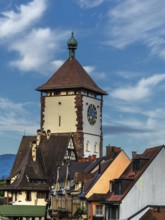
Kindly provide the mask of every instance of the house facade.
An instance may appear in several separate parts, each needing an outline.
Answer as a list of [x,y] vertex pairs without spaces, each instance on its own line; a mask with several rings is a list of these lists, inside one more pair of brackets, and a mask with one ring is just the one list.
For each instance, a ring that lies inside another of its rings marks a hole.
[[107,146],[106,151],[106,159],[99,164],[99,169],[97,173],[94,174],[96,175],[88,180],[85,180],[84,183],[80,197],[82,201],[86,201],[87,205],[88,215],[88,220],[97,219],[95,220],[104,219],[105,213],[105,205],[101,202],[105,200],[106,196],[109,191],[109,183],[112,179],[120,177],[120,176],[123,172],[128,166],[131,162],[127,155],[125,153],[121,148],[117,147],[115,147]]
[[165,187],[164,189],[165,178],[163,174],[165,171],[165,149],[164,145],[148,149],[147,148],[143,154],[138,154],[134,153],[132,162],[119,178],[111,181],[110,192],[104,203],[106,206],[106,220],[118,219],[123,220],[128,219],[139,220],[150,207],[151,206],[164,206],[165,202]]

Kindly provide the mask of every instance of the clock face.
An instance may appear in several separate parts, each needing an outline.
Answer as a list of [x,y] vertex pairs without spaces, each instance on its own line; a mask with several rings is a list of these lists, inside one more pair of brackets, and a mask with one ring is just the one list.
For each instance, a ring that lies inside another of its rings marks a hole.
[[97,117],[97,110],[94,104],[90,104],[87,110],[87,114],[88,122],[92,125],[94,125],[96,123]]

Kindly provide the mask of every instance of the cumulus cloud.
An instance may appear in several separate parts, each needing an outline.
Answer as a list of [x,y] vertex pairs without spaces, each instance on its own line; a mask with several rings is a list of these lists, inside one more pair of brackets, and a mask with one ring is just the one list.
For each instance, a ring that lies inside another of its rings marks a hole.
[[10,38],[14,35],[21,32],[27,28],[28,27],[34,24],[43,14],[46,8],[46,5],[45,0],[34,0],[29,3],[25,5],[23,5],[23,4],[18,7],[17,7],[16,11],[12,10],[13,11],[6,11],[2,13],[1,12],[0,23],[0,38],[6,38],[6,37]]
[[157,54],[165,59],[165,48],[164,50],[165,42],[164,36],[165,32],[165,23],[164,16],[165,12],[164,1],[162,0],[156,1],[158,0],[145,0],[147,1],[139,0],[126,0],[124,1],[120,1],[113,9],[111,8],[108,13],[109,21],[107,30],[111,30],[106,34],[110,37],[107,43],[116,47],[121,48],[126,47],[126,46],[136,42],[140,42],[145,45],[151,49],[152,53]]
[[160,83],[165,80],[165,74],[158,74],[147,78],[142,78],[136,85],[126,86],[122,88],[115,89],[110,95],[115,98],[121,99],[122,100],[134,102],[135,101],[141,101],[149,97],[153,93],[153,89]]
[[22,131],[26,131],[29,133],[33,133],[38,127],[39,126],[36,120],[32,114],[31,113],[30,108],[39,108],[39,106],[37,104],[33,103],[16,103],[6,98],[0,97],[0,132],[4,132],[9,131],[18,132],[22,133]]
[[75,0],[75,1],[81,8],[85,8],[86,9],[96,7],[103,3],[105,0]]
[[56,53],[58,53],[60,49],[59,50],[60,41],[62,41],[65,37],[68,32],[60,32],[59,30],[58,34],[54,31],[49,28],[40,28],[38,29],[33,29],[29,34],[22,39],[18,39],[17,41],[12,42],[9,49],[18,53],[19,57],[14,61],[10,62],[10,65],[22,71],[36,71],[43,74],[47,75],[47,71],[52,71],[56,65],[57,67],[63,62],[58,60],[53,62],[53,59]]
[[93,66],[83,66],[83,67],[90,76],[96,80],[94,81],[97,81],[105,79],[106,75],[104,72],[99,72],[95,69],[97,68]]
[[59,55],[61,49],[58,47],[70,32],[67,31],[57,30],[56,31],[48,27],[43,28],[37,27],[36,22],[41,19],[46,9],[46,0],[33,0],[28,3],[19,5],[16,10],[12,10],[3,12],[0,18],[0,38],[4,40],[2,45],[7,46],[9,51],[15,52],[16,56],[13,60],[9,62],[10,66],[17,69],[22,72],[36,72],[47,76],[50,72],[54,71],[61,65],[63,61],[56,58],[57,54]]

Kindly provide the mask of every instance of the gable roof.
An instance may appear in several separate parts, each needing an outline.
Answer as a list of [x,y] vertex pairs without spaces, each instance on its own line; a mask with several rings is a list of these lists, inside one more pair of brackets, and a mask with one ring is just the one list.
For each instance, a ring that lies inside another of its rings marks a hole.
[[83,162],[73,161],[69,161],[71,162],[67,165],[66,163],[61,166],[59,172],[59,183],[60,181],[62,182],[66,180],[67,168],[68,165],[68,172],[69,178],[70,180],[74,180],[75,178],[75,176],[77,172],[81,172],[85,170],[91,163],[90,161]]
[[[36,159],[37,160],[33,161],[32,156],[32,150],[31,143],[32,139],[33,141],[35,140],[33,136],[29,136],[29,137],[24,136],[22,139],[16,158],[16,162],[15,160],[9,179],[8,177],[7,185],[4,186],[3,189],[9,189],[13,190],[15,189],[19,190],[23,189],[28,190],[48,190],[49,186],[46,181],[47,180],[47,176],[45,168],[43,161],[42,153],[40,148],[36,146]],[[31,180],[37,180],[37,181],[41,180],[41,184],[37,184]],[[12,178],[16,179],[12,182],[11,183]]]
[[[87,172],[91,172],[92,170],[93,169],[88,169],[92,167],[95,171],[91,177],[89,180],[89,178],[84,180],[84,183],[82,193],[80,195],[82,198],[86,196],[91,189],[96,183],[104,173],[111,164],[115,159],[122,151],[121,148],[113,147],[108,146],[107,149],[107,153],[106,157],[99,158],[88,167],[85,171]],[[97,164],[98,169],[96,170],[94,169],[96,166]],[[104,195],[108,194],[106,190]],[[103,195],[102,193],[99,195]],[[93,199],[92,196],[91,198]],[[92,166],[93,164],[93,168]]]
[[[62,133],[64,134],[52,134],[48,140],[46,136],[41,135],[41,139],[39,145],[36,146],[36,160],[33,160],[32,155],[32,150],[31,143],[36,141],[36,136],[23,136],[12,170],[7,182],[8,184],[0,188],[3,189],[15,189],[22,190],[20,189],[33,190],[45,190],[47,191],[52,183],[53,178],[56,176],[56,172],[58,164],[63,162],[66,151],[72,136],[69,134]],[[42,182],[40,184],[36,184],[34,180]],[[12,177],[16,177],[14,181],[11,183]]]
[[[163,145],[161,146],[155,147],[146,149],[143,154],[139,154],[135,155],[132,161],[125,171],[123,173],[118,179],[113,180],[114,184],[116,180],[116,182],[120,182],[124,183],[125,187],[123,187],[124,189],[121,194],[117,195],[114,192],[114,191],[110,193],[107,197],[106,202],[111,203],[120,203],[131,189],[137,181],[145,171],[155,158],[162,149],[165,146]],[[139,170],[134,171],[134,160],[140,160],[142,161],[142,165]]]
[[162,208],[158,206],[157,208],[151,208],[139,219],[142,220],[164,220],[165,218],[165,209],[164,207]]
[[36,89],[37,91],[41,91],[45,92],[51,90],[70,89],[85,89],[93,91],[101,95],[107,95],[107,93],[96,85],[96,84],[93,80],[88,74],[78,61],[74,58],[72,59],[67,59],[66,61],[53,75],[46,83]]

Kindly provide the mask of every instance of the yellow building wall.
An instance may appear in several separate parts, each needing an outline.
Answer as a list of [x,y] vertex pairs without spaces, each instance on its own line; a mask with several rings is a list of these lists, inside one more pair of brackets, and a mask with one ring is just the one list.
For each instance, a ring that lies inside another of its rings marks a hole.
[[120,176],[130,163],[131,162],[127,155],[122,151],[121,151],[117,157],[115,159],[109,166],[97,181],[87,194],[86,197],[87,198],[89,198],[92,194],[97,193],[107,193],[109,189],[109,181]]
[[75,95],[71,96],[61,96],[49,97],[45,97],[45,108],[43,114],[44,112],[44,122],[43,126],[44,130],[46,130],[50,129],[52,133],[69,132],[76,132],[76,123],[77,125],[76,116],[75,99]]
[[24,191],[20,192],[17,192],[17,200],[15,197],[15,192],[12,196],[12,193],[9,193],[9,195],[6,191],[5,193],[5,197],[7,197],[7,193],[9,197],[12,198],[13,205],[41,205],[45,206],[47,202],[46,201],[44,198],[37,198],[37,192],[31,192],[31,200],[29,201],[26,200],[26,192]]

